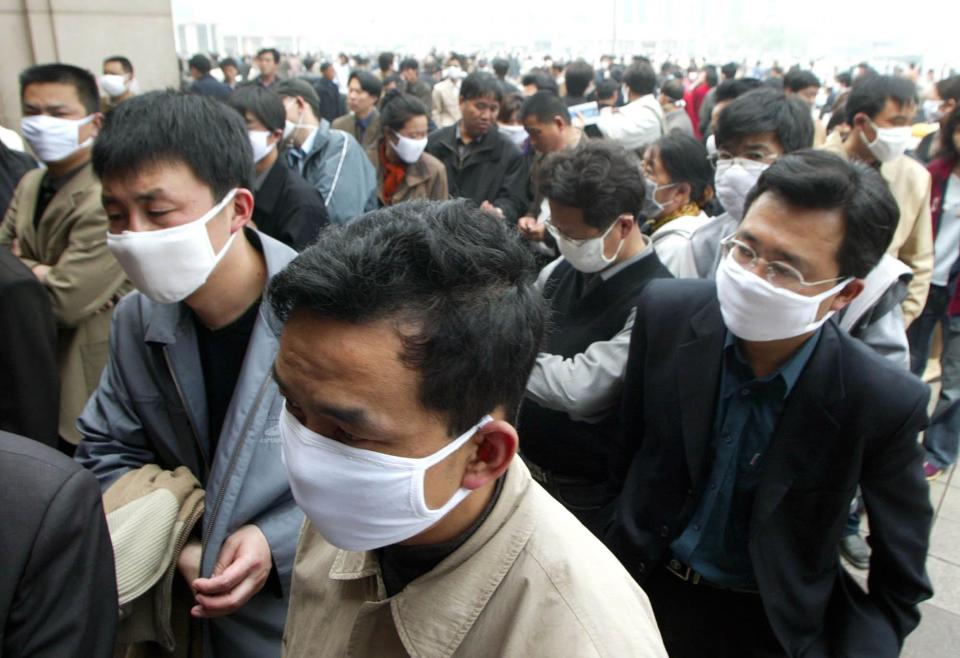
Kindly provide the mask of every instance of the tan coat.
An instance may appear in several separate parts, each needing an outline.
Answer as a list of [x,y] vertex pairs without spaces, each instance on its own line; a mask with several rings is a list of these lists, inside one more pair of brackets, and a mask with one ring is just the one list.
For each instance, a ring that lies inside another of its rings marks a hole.
[[418,200],[433,200],[440,201],[447,200],[449,196],[445,165],[429,153],[423,153],[417,162],[407,166],[406,175],[390,201],[386,202],[383,196],[383,188],[384,172],[380,165],[379,141],[367,149],[367,154],[377,173],[378,179],[378,198],[381,205],[392,205],[403,201]]
[[355,114],[351,112],[334,120],[330,126],[334,129],[341,130],[353,136],[364,148],[368,148],[379,140],[382,131],[379,113],[376,113],[368,125],[361,138],[358,128]]
[[75,444],[80,438],[74,424],[88,398],[97,385],[108,355],[108,340],[112,310],[103,307],[130,289],[123,271],[106,247],[107,219],[101,203],[101,186],[89,164],[78,172],[54,196],[42,215],[38,228],[34,228],[33,217],[44,171],[39,169],[27,173],[17,187],[0,228],[0,245],[10,246],[14,239],[18,240],[22,261],[31,268],[40,263],[51,266],[46,282],[58,328],[58,361],[60,380],[60,436]]
[[492,656],[553,656],[666,657],[648,598],[608,550],[567,511],[534,482],[518,457],[509,469],[499,498],[486,520],[468,540],[431,571],[417,579],[392,598],[386,598],[375,552],[345,552],[329,545],[307,521],[297,551],[284,643],[285,657],[366,657],[419,656],[433,658],[488,658]]
[[453,125],[460,120],[461,114],[459,103],[460,85],[449,78],[434,85],[432,92],[432,118],[438,128],[442,128]]
[[[932,219],[930,210],[931,176],[923,166],[908,156],[904,155],[882,165],[880,170],[899,206],[900,219],[888,252],[909,267],[913,273],[906,298],[902,303],[905,326],[909,325],[923,311],[931,280],[934,260]],[[842,143],[831,136],[824,148],[846,157]]]

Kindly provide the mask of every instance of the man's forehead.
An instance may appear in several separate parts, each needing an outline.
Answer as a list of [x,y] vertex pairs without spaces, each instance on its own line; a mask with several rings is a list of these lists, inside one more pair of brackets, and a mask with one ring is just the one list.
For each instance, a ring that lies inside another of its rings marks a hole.
[[904,117],[911,118],[917,113],[917,105],[911,102],[901,103],[898,99],[887,98],[879,116],[885,118],[891,119],[899,117]]
[[195,176],[186,164],[181,161],[158,161],[147,164],[125,176],[111,177],[107,176],[102,180],[104,197],[110,197],[148,195],[158,197],[191,199],[195,198],[199,201],[213,201],[213,192]]
[[64,82],[40,82],[27,85],[23,91],[23,102],[31,104],[37,103],[50,104],[81,105],[79,94],[76,87],[72,84]]

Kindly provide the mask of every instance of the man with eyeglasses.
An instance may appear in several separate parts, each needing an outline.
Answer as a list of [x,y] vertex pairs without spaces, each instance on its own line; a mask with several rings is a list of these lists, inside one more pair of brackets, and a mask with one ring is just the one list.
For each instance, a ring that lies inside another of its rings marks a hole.
[[[932,594],[924,569],[932,511],[916,435],[925,426],[928,391],[919,380],[862,345],[829,320],[863,293],[865,276],[879,263],[895,232],[899,213],[894,199],[876,170],[820,150],[779,156],[762,174],[744,201],[744,219],[723,243],[715,282],[695,280],[651,281],[638,301],[624,388],[620,442],[610,453],[614,480],[625,484],[603,539],[649,594],[670,656],[894,656],[920,619],[916,605]],[[870,511],[872,553],[868,594],[841,568],[837,548],[856,486],[860,486]]]

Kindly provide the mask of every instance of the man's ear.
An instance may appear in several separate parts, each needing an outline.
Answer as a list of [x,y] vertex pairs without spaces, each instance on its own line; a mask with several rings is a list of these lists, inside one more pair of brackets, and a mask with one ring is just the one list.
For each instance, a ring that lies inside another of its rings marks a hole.
[[494,420],[486,424],[477,431],[472,440],[477,446],[475,454],[468,462],[461,486],[466,489],[475,490],[495,480],[503,475],[516,455],[519,441],[515,428],[506,421]]
[[636,220],[634,214],[625,213],[617,216],[617,221],[619,225],[620,238],[625,240],[636,225]]
[[237,190],[232,201],[232,205],[234,210],[234,215],[231,221],[230,233],[232,234],[239,230],[251,220],[254,207],[254,197],[250,190],[241,187]]
[[857,278],[850,282],[837,295],[829,306],[829,310],[838,312],[852,302],[855,298],[861,294],[864,289],[864,283],[862,279]]

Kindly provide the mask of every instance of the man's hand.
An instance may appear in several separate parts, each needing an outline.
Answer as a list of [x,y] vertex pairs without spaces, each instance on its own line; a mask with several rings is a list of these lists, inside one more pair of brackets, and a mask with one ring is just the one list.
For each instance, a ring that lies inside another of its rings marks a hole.
[[32,270],[33,273],[40,282],[40,283],[45,284],[47,276],[51,268],[49,265],[39,264],[33,267]]
[[272,566],[272,558],[269,545],[261,530],[256,525],[244,525],[228,537],[221,550],[211,578],[197,578],[192,584],[198,605],[192,608],[191,613],[194,617],[201,618],[221,617],[232,613],[241,607],[264,586]]
[[518,227],[523,237],[532,241],[543,242],[545,235],[545,224],[538,222],[536,218],[528,216],[523,216],[518,221]]
[[504,215],[503,211],[499,208],[495,206],[489,201],[485,201],[480,205],[480,210],[489,214],[499,219],[503,219]]
[[178,557],[177,568],[187,584],[193,587],[193,582],[199,577],[202,553],[202,545],[199,540],[193,539],[186,544],[182,549]]

